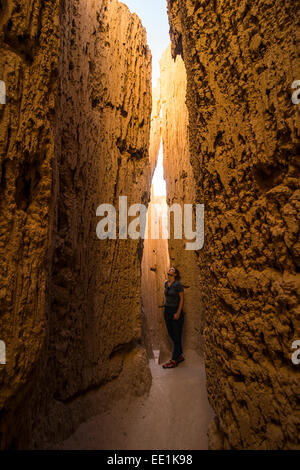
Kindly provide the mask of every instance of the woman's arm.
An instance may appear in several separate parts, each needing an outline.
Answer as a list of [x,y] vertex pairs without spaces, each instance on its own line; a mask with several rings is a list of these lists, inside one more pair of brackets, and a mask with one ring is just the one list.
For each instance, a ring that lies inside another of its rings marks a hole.
[[177,312],[174,316],[173,318],[174,320],[178,320],[180,316],[183,306],[184,300],[184,292],[179,292],[180,300],[179,306]]

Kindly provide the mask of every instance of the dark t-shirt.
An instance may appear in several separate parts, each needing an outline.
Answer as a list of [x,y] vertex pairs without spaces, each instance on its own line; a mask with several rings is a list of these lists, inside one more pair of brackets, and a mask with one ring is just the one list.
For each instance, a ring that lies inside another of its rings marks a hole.
[[168,282],[167,280],[165,284],[165,288],[164,292],[166,300],[165,301],[165,306],[172,307],[178,307],[180,302],[180,299],[179,292],[183,292],[183,290],[184,290],[182,285],[179,281],[175,280],[171,285],[172,286],[168,287]]

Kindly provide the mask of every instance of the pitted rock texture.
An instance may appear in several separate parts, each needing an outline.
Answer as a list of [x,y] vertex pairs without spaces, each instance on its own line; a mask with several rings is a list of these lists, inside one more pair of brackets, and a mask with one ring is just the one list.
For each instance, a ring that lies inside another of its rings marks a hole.
[[146,33],[137,16],[130,13],[127,7],[114,0],[87,2],[81,0],[58,2],[30,2],[8,1],[1,4],[1,46],[4,51],[2,77],[8,84],[8,104],[1,108],[1,302],[1,337],[7,342],[8,364],[1,368],[1,447],[41,447],[44,442],[67,437],[93,410],[89,404],[89,391],[100,389],[99,395],[104,397],[101,407],[125,393],[141,394],[150,388],[151,377],[142,340],[141,291],[140,266],[143,248],[139,241],[119,240],[100,241],[96,236],[96,209],[100,204],[109,203],[118,208],[119,195],[128,196],[128,205],[149,201],[151,173],[148,155],[151,107],[151,54],[146,44]]
[[197,201],[205,204],[205,249],[199,252],[199,272],[206,317],[205,352],[209,399],[218,419],[210,426],[210,446],[214,448],[237,449],[299,449],[299,409],[296,402],[299,397],[299,368],[291,363],[292,342],[299,337],[299,300],[300,286],[299,261],[299,107],[292,104],[292,82],[300,77],[298,28],[299,6],[296,2],[279,0],[241,1],[168,0],[173,56],[183,55],[187,73],[187,104],[189,115],[190,158],[197,184]]
[[[80,1],[69,3],[62,14],[62,53],[60,63],[60,99],[57,114],[57,185],[54,189],[54,195],[57,199],[53,233],[54,249],[52,257],[54,261],[50,288],[53,311],[56,317],[51,334],[55,338],[60,337],[55,355],[60,373],[56,377],[56,388],[61,400],[68,400],[78,392],[78,383],[85,389],[114,377],[122,367],[123,353],[134,345],[141,338],[140,242],[128,239],[101,241],[96,237],[96,210],[99,205],[108,203],[119,209],[119,195],[128,197],[128,207],[135,203],[148,203],[150,190],[150,170],[148,153],[151,105],[151,54],[146,45],[146,33],[136,15],[131,15],[127,7],[115,1],[105,2],[96,6]],[[75,339],[70,322],[78,332]]]
[[0,411],[0,447],[10,445],[26,421],[22,414],[24,402],[30,399],[32,382],[36,379],[34,372],[43,350],[47,329],[46,306],[46,288],[48,275],[47,258],[52,176],[55,135],[54,121],[57,86],[59,36],[59,1],[50,1],[21,2],[16,0],[0,2],[0,79],[6,83],[6,105],[0,105],[0,295],[0,339],[6,341],[7,365],[0,365]]
[[[186,204],[194,204],[196,200],[196,183],[190,161],[188,129],[188,113],[186,105],[186,71],[182,58],[178,55],[174,61],[171,55],[170,45],[164,53],[160,62],[160,99],[162,110],[162,132],[164,159],[164,172],[167,188],[167,202],[170,208],[174,203],[180,205],[183,216]],[[185,249],[187,240],[185,236],[184,223],[182,223],[183,240],[177,240],[172,236],[168,243],[171,265],[175,265],[180,270],[181,281],[185,288],[184,295],[184,303],[185,321],[183,333],[183,342],[184,348],[194,349],[200,353],[203,352],[203,340],[204,318],[202,302],[202,294],[199,288],[199,273],[197,261],[197,252]],[[195,210],[193,216],[195,221]]]
[[[195,181],[190,161],[188,133],[188,114],[185,102],[186,96],[186,73],[184,64],[180,56],[174,61],[171,56],[171,50],[170,45],[163,55],[160,64],[161,74],[153,94],[153,99],[150,140],[150,164],[153,172],[157,163],[160,145],[162,140],[164,159],[164,176],[167,186],[167,203],[170,208],[174,204],[179,204],[184,215],[184,204],[193,204],[195,200]],[[193,251],[185,250],[185,240],[175,240],[172,233],[170,240],[145,240],[144,244],[145,248],[143,263],[143,298],[150,336],[155,349],[161,349],[160,361],[164,361],[170,353],[172,346],[169,340],[164,323],[162,310],[157,307],[164,303],[164,283],[167,278],[167,269],[170,264],[175,265],[180,271],[185,289],[185,301],[184,305],[185,319],[185,324],[183,332],[183,347],[203,352],[203,341],[202,337],[204,322],[201,293],[199,289],[199,277],[197,261],[197,254]],[[157,204],[158,199],[154,198],[151,203]]]
[[[164,284],[167,278],[167,270],[169,266],[168,240],[161,238],[161,231],[159,239],[153,239],[151,235],[152,223],[154,223],[151,217],[153,204],[161,207],[163,212],[163,207],[166,203],[166,198],[162,196],[156,196],[154,188],[152,185],[151,197],[151,201],[148,207],[147,222],[147,228],[148,232],[143,244],[144,246],[142,264],[142,297],[144,320],[144,334],[148,347],[148,353],[152,358],[154,350],[159,351],[159,361],[164,361],[169,356],[170,344],[164,321],[164,311],[162,307],[164,303]],[[162,139],[162,121],[160,93],[160,81],[158,80],[152,94],[152,105],[150,139],[149,156],[151,171],[151,179],[153,178],[154,172],[157,165]]]
[[164,295],[164,285],[167,278],[167,273],[169,266],[168,240],[164,239],[160,235],[159,239],[153,239],[151,235],[152,226],[155,222],[152,218],[152,206],[156,205],[157,214],[162,213],[166,204],[166,200],[165,196],[155,196],[154,188],[152,186],[151,201],[148,208],[147,223],[148,236],[144,241],[144,247],[142,265],[142,299],[147,331],[147,335],[152,356],[154,351],[159,351],[159,363],[169,358],[171,346],[167,331],[165,326],[163,305],[165,300]]

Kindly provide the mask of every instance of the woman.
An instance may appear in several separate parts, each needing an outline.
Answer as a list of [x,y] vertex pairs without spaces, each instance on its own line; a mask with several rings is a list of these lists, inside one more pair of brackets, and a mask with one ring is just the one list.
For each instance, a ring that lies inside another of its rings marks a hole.
[[172,359],[163,365],[162,367],[166,369],[177,367],[180,362],[184,361],[181,342],[182,329],[184,320],[183,311],[184,294],[182,284],[178,281],[179,273],[177,269],[173,267],[171,267],[168,272],[168,280],[165,284],[165,305],[164,316],[167,329],[174,345]]

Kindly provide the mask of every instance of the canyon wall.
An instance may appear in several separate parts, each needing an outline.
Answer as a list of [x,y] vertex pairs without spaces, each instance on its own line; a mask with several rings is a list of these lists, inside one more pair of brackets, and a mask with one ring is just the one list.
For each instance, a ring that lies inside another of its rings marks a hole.
[[162,116],[161,111],[160,88],[160,82],[159,78],[156,85],[153,89],[152,98],[151,128],[150,133],[150,142],[149,155],[151,170],[151,179],[153,178],[154,172],[158,162],[159,152],[161,147],[162,131]]
[[[159,351],[159,356],[158,361],[162,362],[167,359],[170,353],[171,346],[164,322],[164,315],[162,306],[164,303],[164,284],[167,278],[167,270],[169,266],[168,240],[160,238],[158,239],[152,239],[151,232],[153,222],[151,218],[152,204],[162,206],[166,204],[166,197],[155,196],[155,189],[152,185],[151,197],[151,201],[148,208],[147,221],[147,236],[144,241],[144,247],[142,263],[142,294],[143,310],[145,325],[145,335],[149,349],[150,357],[153,357],[153,351]],[[157,166],[161,147],[162,135],[162,113],[160,93],[160,80],[158,80],[152,94],[152,108],[150,138],[149,156],[151,171],[151,179],[153,179],[154,173]],[[162,214],[163,209],[158,213]]]
[[47,258],[52,176],[55,134],[54,130],[55,104],[57,93],[58,54],[59,40],[59,1],[40,1],[30,2],[6,1],[0,3],[0,79],[6,83],[6,105],[0,105],[0,194],[0,339],[6,343],[6,365],[0,365],[0,381],[1,385],[0,400],[0,446],[13,445],[13,440],[20,432],[27,419],[21,416],[21,410],[31,394],[32,376],[43,350],[46,336],[46,306]]
[[146,44],[146,33],[137,16],[131,14],[126,6],[114,0],[86,2],[82,0],[58,2],[50,1],[25,3],[16,1],[1,2],[1,46],[4,50],[2,79],[6,81],[8,90],[7,105],[1,108],[1,247],[1,338],[7,343],[7,365],[1,366],[1,447],[42,447],[46,442],[66,438],[88,414],[99,410],[126,393],[141,394],[149,389],[152,380],[142,339],[141,293],[141,272],[142,244],[137,240],[99,240],[96,235],[97,218],[96,211],[100,204],[108,203],[117,208],[119,195],[128,196],[128,205],[149,201],[151,173],[148,155],[151,107],[151,54]]
[[166,209],[166,200],[165,196],[155,196],[154,188],[152,186],[151,201],[148,208],[147,223],[147,231],[148,237],[144,241],[144,248],[142,264],[142,295],[143,307],[147,328],[147,335],[151,348],[152,356],[154,351],[159,351],[159,355],[158,359],[159,363],[169,359],[170,351],[172,347],[168,335],[165,325],[164,316],[164,310],[162,307],[164,304],[164,285],[167,278],[167,273],[169,265],[168,240],[162,238],[154,239],[151,236],[152,224],[156,222],[151,217],[153,205],[156,205],[156,214],[162,214]]
[[291,363],[292,343],[299,335],[299,293],[300,289],[299,258],[299,154],[299,105],[292,104],[292,82],[300,77],[299,58],[299,6],[297,2],[278,0],[241,1],[168,0],[168,8],[173,57],[183,56],[187,74],[187,103],[189,118],[190,159],[196,181],[196,200],[205,204],[205,248],[198,253],[200,284],[205,310],[205,355],[209,400],[218,418],[210,426],[210,447],[217,449],[299,449],[299,434],[297,430],[300,420],[297,398],[299,386],[299,368]]
[[[160,63],[160,78],[154,90],[152,111],[150,141],[150,160],[152,175],[157,164],[161,140],[163,144],[163,154],[164,176],[167,188],[167,203],[170,208],[174,203],[180,206],[184,215],[184,204],[193,204],[195,200],[195,181],[190,161],[188,131],[188,111],[185,103],[186,97],[186,72],[182,58],[178,56],[174,62],[171,55],[171,46],[169,46],[162,56]],[[183,334],[183,349],[193,349],[201,353],[203,352],[203,336],[204,321],[201,292],[199,288],[199,276],[197,260],[198,252],[185,250],[186,240],[175,240],[171,215],[171,238],[167,240],[151,240],[151,214],[149,220],[149,239],[144,241],[143,276],[143,302],[149,335],[154,349],[160,350],[160,363],[169,357],[172,349],[172,344],[169,340],[163,317],[163,310],[157,306],[164,304],[164,283],[167,278],[167,270],[170,264],[176,266],[181,274],[181,280],[185,288],[185,301],[184,305],[185,319]],[[148,215],[151,211],[152,204],[166,203],[166,198],[155,197],[153,189]],[[182,229],[184,234],[184,223]]]
[[[190,161],[188,129],[188,113],[186,105],[186,72],[184,63],[180,55],[173,60],[171,54],[171,47],[169,46],[162,56],[160,63],[160,98],[162,109],[162,131],[164,158],[164,172],[167,188],[167,202],[170,208],[174,204],[179,204],[184,215],[184,204],[194,204],[196,200],[196,183]],[[203,345],[204,315],[202,301],[202,294],[199,288],[199,273],[197,261],[198,255],[197,251],[186,250],[186,239],[177,240],[172,236],[168,243],[170,258],[170,263],[179,269],[182,283],[185,287],[184,293],[185,297],[184,303],[185,321],[183,333],[183,349],[190,348],[202,353]],[[185,234],[185,227],[182,223],[183,234]]]

